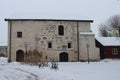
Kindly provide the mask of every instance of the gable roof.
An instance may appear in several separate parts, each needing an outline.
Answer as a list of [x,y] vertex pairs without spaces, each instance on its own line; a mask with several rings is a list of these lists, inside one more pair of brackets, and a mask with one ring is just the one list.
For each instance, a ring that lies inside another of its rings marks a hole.
[[120,39],[116,37],[96,37],[96,40],[100,42],[103,46],[120,46]]
[[79,20],[67,19],[11,19],[7,18],[9,19],[5,19],[5,21],[67,21],[80,22],[93,22],[93,20]]

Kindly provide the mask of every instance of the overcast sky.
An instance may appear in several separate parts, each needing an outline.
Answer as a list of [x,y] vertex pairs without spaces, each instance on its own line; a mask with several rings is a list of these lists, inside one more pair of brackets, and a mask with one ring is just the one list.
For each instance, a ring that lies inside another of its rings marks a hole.
[[7,22],[4,21],[4,18],[40,18],[57,19],[55,18],[60,19],[58,18],[63,19],[88,19],[86,20],[90,19],[95,21],[94,22],[91,26],[93,33],[98,36],[98,25],[103,22],[107,20],[110,16],[118,14],[120,14],[120,0],[0,0],[0,45],[3,44],[7,43],[7,36],[8,32],[7,27]]

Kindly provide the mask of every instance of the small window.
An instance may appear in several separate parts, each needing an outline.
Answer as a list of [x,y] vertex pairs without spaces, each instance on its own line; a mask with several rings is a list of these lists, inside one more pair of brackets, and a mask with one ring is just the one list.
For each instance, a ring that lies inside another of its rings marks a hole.
[[22,32],[17,32],[17,36],[18,38],[22,38]]
[[66,50],[65,49],[68,47],[66,45],[62,45],[62,49]]
[[118,53],[118,49],[116,48],[112,48],[112,55],[117,55]]
[[71,43],[68,43],[68,48],[71,48]]
[[48,42],[48,48],[52,48],[52,42]]
[[58,34],[60,35],[64,35],[64,28],[61,24],[58,28]]

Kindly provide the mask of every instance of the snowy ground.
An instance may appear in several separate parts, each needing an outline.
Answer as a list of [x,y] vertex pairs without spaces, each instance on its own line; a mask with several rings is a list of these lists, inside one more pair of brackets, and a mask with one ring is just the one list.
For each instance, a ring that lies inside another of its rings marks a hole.
[[89,64],[86,62],[71,62],[63,63],[59,63],[59,69],[57,70],[50,69],[49,67],[40,68],[37,66],[33,66],[17,63],[18,62],[7,63],[7,58],[4,58],[0,57],[0,80],[120,80],[120,60],[105,60],[98,62],[90,62],[90,64]]

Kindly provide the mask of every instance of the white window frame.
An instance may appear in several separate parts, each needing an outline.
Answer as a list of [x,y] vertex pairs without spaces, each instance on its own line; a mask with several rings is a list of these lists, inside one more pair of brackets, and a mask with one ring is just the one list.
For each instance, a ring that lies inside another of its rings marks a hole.
[[112,48],[112,55],[118,55],[118,49],[116,48]]

